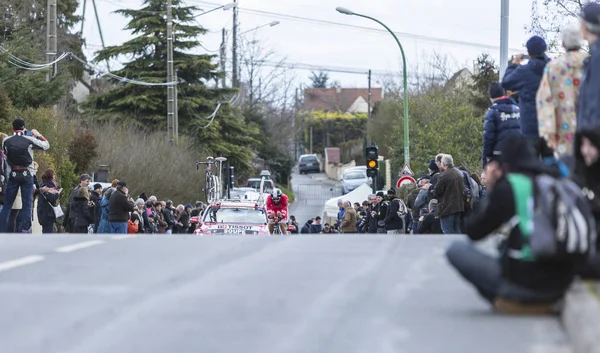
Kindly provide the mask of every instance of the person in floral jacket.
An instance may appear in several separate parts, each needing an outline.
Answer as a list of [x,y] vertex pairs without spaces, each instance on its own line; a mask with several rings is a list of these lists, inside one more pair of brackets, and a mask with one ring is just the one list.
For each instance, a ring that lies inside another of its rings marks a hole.
[[579,26],[573,25],[565,28],[562,33],[562,43],[566,53],[548,63],[545,69],[541,84],[536,96],[540,136],[546,140],[549,146],[561,156],[571,155],[576,128],[577,114],[577,106],[584,65],[584,61],[589,54],[582,51],[583,38]]

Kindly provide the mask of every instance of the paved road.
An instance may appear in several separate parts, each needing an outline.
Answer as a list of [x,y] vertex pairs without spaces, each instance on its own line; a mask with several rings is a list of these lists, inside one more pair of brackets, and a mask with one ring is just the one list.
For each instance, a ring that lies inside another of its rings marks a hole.
[[290,214],[295,216],[301,226],[309,219],[316,217],[317,215],[322,216],[325,202],[335,196],[340,196],[339,183],[328,180],[324,173],[303,175],[295,173],[292,176],[292,184],[297,200],[290,208]]
[[440,236],[418,237],[375,235],[325,235],[282,237],[225,236],[219,237],[171,236],[112,237],[65,235],[0,235],[0,351],[8,353],[159,353],[238,352],[409,353],[455,352],[460,353],[565,353],[564,337],[556,320],[549,318],[513,318],[494,315],[489,308],[446,264],[442,253],[452,238]]

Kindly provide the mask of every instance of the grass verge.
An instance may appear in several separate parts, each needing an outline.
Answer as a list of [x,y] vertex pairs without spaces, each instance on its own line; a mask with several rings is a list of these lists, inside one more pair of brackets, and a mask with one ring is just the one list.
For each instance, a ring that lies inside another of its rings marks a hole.
[[600,286],[598,283],[598,281],[586,281],[586,284],[591,293],[599,300],[600,300]]
[[[292,189],[292,188],[289,189],[284,186],[280,184],[276,184],[276,187],[280,189],[281,189],[282,192],[288,196],[288,201],[291,203],[295,201],[295,195],[293,190]],[[291,185],[290,186],[291,188]]]

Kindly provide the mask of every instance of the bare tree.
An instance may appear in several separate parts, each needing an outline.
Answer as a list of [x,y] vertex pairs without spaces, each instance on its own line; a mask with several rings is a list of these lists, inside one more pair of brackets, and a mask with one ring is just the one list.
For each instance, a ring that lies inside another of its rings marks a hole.
[[[423,51],[420,60],[415,64],[408,68],[408,86],[411,94],[428,91],[432,89],[440,89],[450,80],[455,73],[464,68],[464,65],[459,65],[454,58],[446,54],[442,54],[436,51],[430,52]],[[403,83],[402,72],[391,72],[381,79],[387,97],[394,97],[401,100],[403,91]]]
[[531,11],[531,23],[526,28],[530,33],[544,37],[548,44],[549,51],[557,51],[561,48],[560,33],[565,24],[575,20],[582,9],[588,1],[580,0],[532,0]]
[[280,57],[272,50],[264,46],[257,40],[243,41],[241,46],[242,64],[242,71],[241,76],[243,81],[247,82],[249,98],[251,104],[261,103],[283,107],[289,106],[293,97],[291,93],[295,76],[288,68],[285,57]]

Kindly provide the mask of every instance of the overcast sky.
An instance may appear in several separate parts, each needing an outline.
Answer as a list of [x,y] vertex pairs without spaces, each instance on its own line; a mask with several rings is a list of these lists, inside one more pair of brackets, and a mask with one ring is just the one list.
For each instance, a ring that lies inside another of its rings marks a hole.
[[[335,11],[336,6],[342,6],[384,21],[393,31],[407,34],[399,37],[406,53],[409,68],[416,66],[417,62],[424,62],[424,57],[434,52],[448,56],[454,69],[467,66],[472,67],[473,60],[482,52],[488,52],[498,59],[500,36],[500,0],[422,0],[239,0],[240,32],[277,20],[281,23],[274,27],[266,27],[243,35],[249,39],[257,39],[263,45],[275,51],[281,57],[285,56],[290,63],[308,65],[366,70],[371,69],[375,72],[399,71],[401,67],[400,52],[390,34],[370,30],[340,26],[334,23],[381,29],[377,23],[359,17],[342,15]],[[139,8],[143,0],[96,0],[106,45],[117,45],[131,38],[130,33],[124,29],[127,19],[112,12],[120,8]],[[528,37],[524,27],[530,20],[530,0],[512,0],[510,6],[510,24],[509,47],[514,51],[524,51],[524,44]],[[198,18],[199,22],[210,31],[200,39],[204,47],[210,51],[216,51],[220,47],[222,27],[232,29],[232,11],[219,10]],[[87,56],[91,58],[93,52],[102,46],[92,7],[88,5],[83,34],[88,44]],[[366,77],[362,75],[331,73],[330,77],[346,87],[366,86]],[[206,11],[231,1],[227,0],[185,0],[185,4],[197,6]],[[309,71],[298,71],[298,76],[308,82]],[[309,19],[326,21],[335,23],[314,22]],[[301,17],[305,19],[292,19],[287,16]]]

